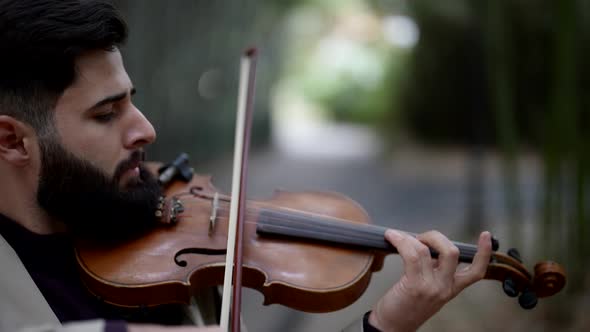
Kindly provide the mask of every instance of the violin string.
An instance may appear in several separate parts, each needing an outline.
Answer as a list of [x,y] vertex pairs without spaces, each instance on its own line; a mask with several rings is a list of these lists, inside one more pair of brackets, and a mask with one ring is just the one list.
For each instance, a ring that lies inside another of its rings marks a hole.
[[[354,225],[352,238],[356,239],[362,239],[364,233],[369,233],[368,237],[369,241],[374,241],[373,235],[377,235],[379,238],[378,242],[384,242],[384,228],[380,226],[356,223],[354,223],[348,220],[319,215],[315,218],[321,218],[323,222],[327,218],[333,219],[332,223],[336,223],[329,226],[329,228],[320,230],[323,233],[333,234],[337,230],[341,230],[343,225],[350,224]],[[304,214],[300,212],[287,212],[289,208],[282,208],[280,212],[275,209],[271,211],[278,214],[283,214],[286,216],[275,220],[279,220],[289,219],[290,224],[301,224],[302,217]],[[453,241],[460,251],[460,256],[463,258],[472,259],[477,251],[477,246]],[[317,222],[312,221],[312,224],[309,223],[308,218],[303,218],[307,222],[303,223],[303,226],[310,227],[315,227]],[[259,212],[246,212],[246,215],[254,218],[258,216]],[[222,198],[221,203],[225,203],[229,205],[228,198]],[[189,192],[180,195],[184,195],[199,196]],[[291,216],[296,215],[299,220],[292,220]],[[249,222],[246,223],[251,223],[257,225],[259,221]],[[222,207],[217,211],[226,211],[226,209]],[[416,236],[416,234],[406,232],[412,236]],[[294,229],[298,229],[290,225],[288,226]],[[211,199],[205,196],[204,199]],[[307,213],[307,215],[311,215],[311,213]],[[248,209],[249,211],[253,209]]]
[[[364,246],[376,249],[386,249],[390,251],[394,248],[384,239],[385,227],[375,225],[356,223],[348,220],[331,217],[301,213],[297,213],[286,209],[271,209],[265,208],[259,209],[247,208],[246,217],[255,218],[259,217],[264,213],[267,224],[272,222],[275,229],[281,229],[281,234],[295,236],[295,232],[300,235],[298,237],[317,239],[315,240],[326,240],[331,239],[331,242],[343,242],[343,244],[348,244]],[[477,252],[477,246],[457,242],[453,242],[458,248],[460,252],[460,260],[470,262]],[[229,210],[223,206],[230,203],[222,201],[220,203],[227,203],[219,206],[218,211],[225,212]],[[260,220],[250,221],[246,218],[245,223],[260,226]],[[414,236],[416,234],[408,233]]]
[[[309,214],[305,215],[301,212],[297,213],[284,209],[279,210],[275,209],[269,209],[263,208],[262,211],[269,211],[274,214],[284,216],[276,220],[289,220],[289,222],[311,227],[320,227],[318,231],[323,231],[331,233],[338,231],[349,231],[352,237],[367,238],[365,239],[374,240],[376,235],[377,240],[384,241],[384,235],[386,228],[381,226],[368,224],[356,223],[348,220],[332,217],[322,216]],[[458,247],[460,253],[471,256],[474,256],[477,251],[477,246],[454,241],[451,242]],[[405,232],[415,237],[416,234]],[[322,229],[322,224],[327,224]]]

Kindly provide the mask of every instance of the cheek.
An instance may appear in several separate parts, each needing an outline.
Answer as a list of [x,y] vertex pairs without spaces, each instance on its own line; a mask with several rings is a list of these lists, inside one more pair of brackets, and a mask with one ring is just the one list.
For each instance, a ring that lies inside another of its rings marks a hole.
[[80,142],[75,153],[80,157],[88,161],[96,167],[103,170],[107,175],[113,175],[116,167],[120,160],[117,147],[118,145],[114,143],[112,138],[105,137],[95,140],[87,139],[78,141]]
[[79,123],[75,125],[70,121],[62,122],[62,126],[58,128],[61,143],[66,149],[77,157],[85,160],[89,162],[94,166],[102,170],[107,174],[112,176],[117,165],[124,157],[122,154],[122,146],[119,136],[114,134],[114,129],[109,130],[108,126],[103,126],[97,125],[89,121]]

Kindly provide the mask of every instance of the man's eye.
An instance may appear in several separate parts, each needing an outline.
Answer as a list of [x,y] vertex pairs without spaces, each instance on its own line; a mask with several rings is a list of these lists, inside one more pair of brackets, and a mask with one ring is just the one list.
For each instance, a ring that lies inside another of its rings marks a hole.
[[105,123],[109,122],[115,118],[116,114],[116,112],[112,111],[111,112],[95,115],[94,118],[96,120],[99,122]]

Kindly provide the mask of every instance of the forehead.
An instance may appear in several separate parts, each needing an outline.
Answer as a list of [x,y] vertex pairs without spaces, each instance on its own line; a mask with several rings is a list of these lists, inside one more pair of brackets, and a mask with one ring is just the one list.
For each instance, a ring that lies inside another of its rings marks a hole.
[[75,62],[76,68],[76,78],[73,84],[67,88],[57,101],[56,112],[67,110],[84,110],[90,108],[97,102],[105,97],[127,91],[133,86],[125,70],[120,52],[117,50],[112,51],[98,50],[86,53],[77,58]]

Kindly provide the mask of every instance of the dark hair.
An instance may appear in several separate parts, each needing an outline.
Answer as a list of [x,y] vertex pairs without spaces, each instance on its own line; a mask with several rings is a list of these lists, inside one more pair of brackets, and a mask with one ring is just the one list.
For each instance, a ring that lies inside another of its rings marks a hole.
[[65,89],[76,80],[75,59],[85,52],[98,49],[113,50],[125,42],[127,35],[127,25],[111,3],[101,0],[0,0],[0,114],[10,115],[32,126],[39,132],[43,132],[52,126],[52,110]]

